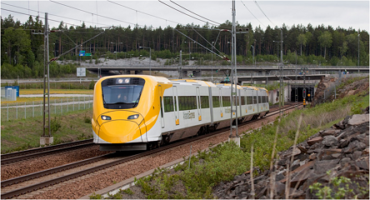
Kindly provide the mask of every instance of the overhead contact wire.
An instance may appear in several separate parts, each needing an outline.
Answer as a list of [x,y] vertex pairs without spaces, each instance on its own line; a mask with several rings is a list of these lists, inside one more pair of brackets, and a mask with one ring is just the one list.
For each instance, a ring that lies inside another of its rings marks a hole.
[[171,2],[184,9],[191,13],[192,13],[204,19],[209,21],[220,25],[222,23],[219,23],[209,19],[197,14],[197,13],[194,12],[186,8],[171,0],[170,0]]
[[260,10],[271,23],[275,26],[276,26],[267,16],[261,8],[257,2],[256,0],[255,2],[256,4]]
[[[177,9],[165,3],[160,0],[158,0],[159,2],[177,11],[194,19],[201,21],[205,23],[207,23],[207,21],[204,21],[188,14]],[[216,25],[218,24],[211,23],[210,24]]]
[[61,2],[58,2],[50,0],[50,2],[51,2],[62,5],[69,8],[78,10],[82,12],[84,12],[90,14],[95,14],[97,16],[113,20],[129,24],[136,25],[135,23],[128,22],[113,18],[101,15],[91,12],[87,11],[77,8],[75,8],[75,7],[60,3]]

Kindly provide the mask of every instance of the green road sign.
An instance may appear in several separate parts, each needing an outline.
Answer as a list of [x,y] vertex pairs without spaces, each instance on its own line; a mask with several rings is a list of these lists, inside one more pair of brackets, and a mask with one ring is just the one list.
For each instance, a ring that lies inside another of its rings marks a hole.
[[91,53],[85,53],[85,56],[91,56]]

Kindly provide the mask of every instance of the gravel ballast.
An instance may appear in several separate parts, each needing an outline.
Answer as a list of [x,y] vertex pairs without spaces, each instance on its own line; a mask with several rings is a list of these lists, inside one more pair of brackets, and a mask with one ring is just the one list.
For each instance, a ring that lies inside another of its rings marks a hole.
[[78,149],[58,154],[45,156],[18,162],[7,165],[1,167],[1,179],[2,181],[24,175],[44,170],[74,162],[101,155],[111,153],[106,151],[104,152],[100,151],[98,146],[93,146],[86,148],[82,149]]

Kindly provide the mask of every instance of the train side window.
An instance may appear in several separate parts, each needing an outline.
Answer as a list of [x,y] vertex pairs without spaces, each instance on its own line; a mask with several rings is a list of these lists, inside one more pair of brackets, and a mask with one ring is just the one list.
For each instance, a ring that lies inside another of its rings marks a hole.
[[227,107],[231,105],[230,102],[230,97],[228,96],[223,96],[222,99],[223,103],[223,107]]
[[162,103],[162,98],[160,95],[160,106],[161,118],[163,118],[163,114]]
[[167,112],[172,112],[174,111],[173,104],[173,97],[164,97],[164,111]]
[[247,105],[252,104],[253,104],[252,101],[252,97],[251,96],[247,96]]
[[196,98],[195,96],[180,96],[178,97],[179,101],[179,109],[180,111],[187,110],[197,109],[197,105]]
[[209,108],[209,97],[207,96],[201,96],[201,108]]
[[214,96],[212,97],[213,101],[213,107],[215,108],[220,107],[220,101],[219,96]]
[[241,105],[245,105],[245,96],[242,96],[241,99]]

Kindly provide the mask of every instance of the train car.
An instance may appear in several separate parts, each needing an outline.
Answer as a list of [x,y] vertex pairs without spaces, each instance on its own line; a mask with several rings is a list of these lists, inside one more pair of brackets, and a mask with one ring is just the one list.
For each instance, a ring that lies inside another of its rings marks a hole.
[[[92,128],[94,143],[99,144],[102,151],[128,151],[152,149],[158,146],[199,134],[205,134],[210,131],[230,126],[230,118],[236,114],[231,110],[230,93],[230,84],[220,84],[216,85],[210,82],[190,80],[168,80],[167,78],[142,75],[116,75],[102,78],[95,84],[93,106]],[[263,88],[237,86],[237,98],[233,103],[238,111],[238,118],[240,122],[251,120],[266,115],[270,109],[267,99],[268,91]]]

